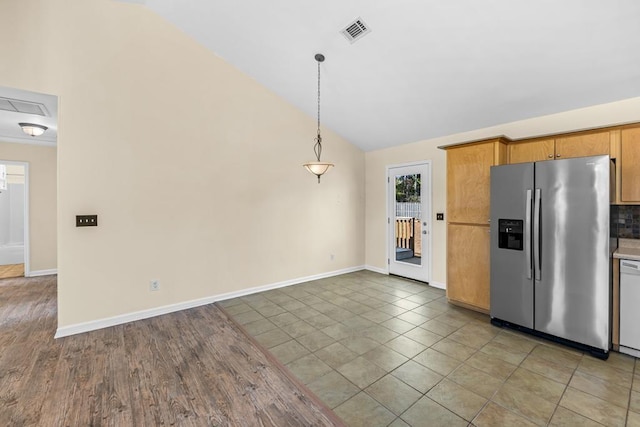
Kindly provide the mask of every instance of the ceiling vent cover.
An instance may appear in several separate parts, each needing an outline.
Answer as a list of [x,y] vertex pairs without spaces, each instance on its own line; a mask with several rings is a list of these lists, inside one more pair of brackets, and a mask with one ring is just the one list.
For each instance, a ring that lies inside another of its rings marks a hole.
[[33,102],[0,97],[0,110],[10,111],[14,112],[44,116],[49,116],[48,112],[44,104]]
[[358,18],[342,30],[341,33],[351,44],[368,34],[372,30],[364,22],[361,18]]

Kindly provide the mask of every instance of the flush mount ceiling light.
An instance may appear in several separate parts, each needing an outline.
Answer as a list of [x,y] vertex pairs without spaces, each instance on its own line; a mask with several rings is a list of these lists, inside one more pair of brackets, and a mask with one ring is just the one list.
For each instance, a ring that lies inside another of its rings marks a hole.
[[22,129],[23,132],[33,137],[39,136],[43,134],[48,128],[48,127],[42,125],[29,123],[19,123],[19,125]]
[[321,54],[316,54],[315,59],[318,65],[318,95],[317,130],[317,135],[315,139],[314,151],[316,156],[317,161],[309,162],[303,165],[309,172],[317,176],[319,184],[321,176],[334,166],[332,163],[324,162],[321,161],[322,146],[321,144],[322,140],[320,130],[320,63],[324,61],[325,57]]

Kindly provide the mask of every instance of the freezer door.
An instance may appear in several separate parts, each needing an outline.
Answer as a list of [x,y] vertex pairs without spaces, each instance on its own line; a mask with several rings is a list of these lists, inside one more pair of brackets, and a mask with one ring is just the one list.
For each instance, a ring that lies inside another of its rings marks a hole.
[[490,288],[490,317],[510,322],[522,326],[533,328],[533,291],[531,245],[531,220],[534,168],[532,163],[496,166],[491,168],[491,205]]
[[610,344],[610,318],[609,199],[609,156],[597,156],[535,163],[535,188],[540,191],[540,204],[534,203],[534,218],[539,211],[540,222],[534,228],[539,227],[539,234],[533,234],[534,244],[539,243],[540,251],[534,254],[534,270],[540,273],[535,279],[535,329],[556,336],[608,351]]

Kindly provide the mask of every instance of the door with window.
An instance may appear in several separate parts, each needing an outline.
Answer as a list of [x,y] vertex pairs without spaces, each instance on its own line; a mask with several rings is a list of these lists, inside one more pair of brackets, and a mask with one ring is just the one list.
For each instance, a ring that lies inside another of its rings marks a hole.
[[388,248],[389,273],[425,282],[430,281],[431,260],[430,247],[431,194],[430,162],[393,166],[388,168]]

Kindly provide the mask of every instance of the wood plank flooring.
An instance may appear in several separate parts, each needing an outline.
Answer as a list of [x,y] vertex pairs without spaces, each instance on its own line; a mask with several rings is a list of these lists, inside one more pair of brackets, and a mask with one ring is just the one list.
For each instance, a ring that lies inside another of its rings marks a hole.
[[20,277],[24,276],[24,264],[10,264],[8,265],[0,265],[0,279],[9,278]]
[[163,316],[55,340],[56,320],[56,276],[0,280],[0,425],[85,426],[156,426],[160,425],[213,426],[343,426],[342,422],[255,343],[214,304]]

